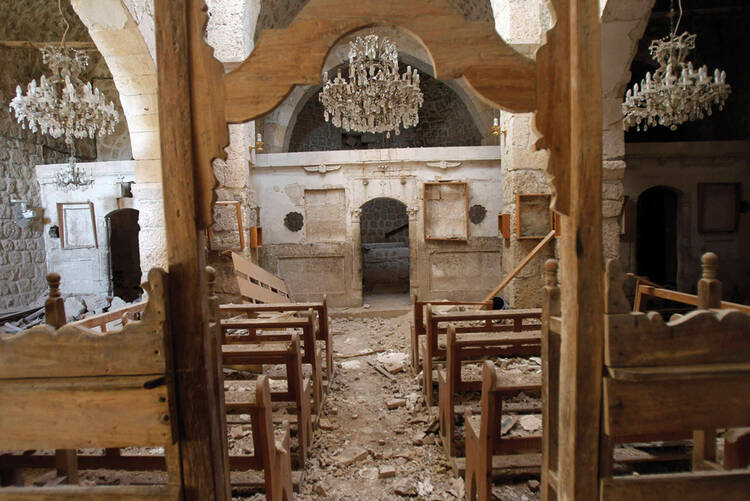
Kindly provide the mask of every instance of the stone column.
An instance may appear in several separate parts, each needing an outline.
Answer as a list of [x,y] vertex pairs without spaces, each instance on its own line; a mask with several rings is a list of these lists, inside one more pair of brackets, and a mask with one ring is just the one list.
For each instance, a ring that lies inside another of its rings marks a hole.
[[361,233],[360,219],[362,210],[359,208],[351,209],[351,224],[350,228],[351,234],[352,264],[351,293],[354,302],[361,304],[363,299],[362,280],[362,275],[363,271],[362,266]]

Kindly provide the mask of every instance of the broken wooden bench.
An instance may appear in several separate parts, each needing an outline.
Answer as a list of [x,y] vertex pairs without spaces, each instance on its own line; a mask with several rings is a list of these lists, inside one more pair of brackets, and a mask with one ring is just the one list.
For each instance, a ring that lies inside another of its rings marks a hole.
[[[454,461],[457,454],[455,435],[456,399],[459,394],[482,391],[482,380],[463,380],[461,372],[463,363],[481,361],[494,357],[520,357],[539,356],[541,352],[541,332],[505,332],[457,333],[454,325],[448,324],[446,352],[446,364],[438,369],[439,391],[439,412],[440,434],[446,454],[450,460]],[[538,396],[541,392],[541,376],[537,376],[535,385],[526,393]],[[527,409],[516,406],[516,412],[533,412],[542,410],[532,407]],[[541,443],[539,436],[534,443],[538,452]],[[457,410],[460,412],[463,406]]]
[[[490,310],[486,311],[462,311],[439,313],[434,311],[434,307],[429,303],[425,308],[424,320],[425,334],[419,340],[422,357],[422,385],[427,407],[431,410],[434,399],[433,393],[437,379],[433,372],[435,363],[441,364],[445,362],[445,344],[439,342],[444,336],[447,329],[447,324],[453,323],[457,333],[471,332],[478,334],[482,333],[539,331],[541,327],[539,321],[541,317],[541,309]],[[480,322],[482,325],[470,325]]]

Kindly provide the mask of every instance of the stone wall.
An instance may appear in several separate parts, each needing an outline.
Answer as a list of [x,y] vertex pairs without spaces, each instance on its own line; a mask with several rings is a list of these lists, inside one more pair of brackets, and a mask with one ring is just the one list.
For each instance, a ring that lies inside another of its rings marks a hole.
[[[15,97],[17,84],[24,88],[32,80],[50,72],[43,63],[41,54],[37,49],[0,47],[0,60],[6,62],[0,75],[0,310],[30,304],[46,291],[45,277],[46,272],[44,234],[46,229],[42,221],[42,198],[34,169],[35,165],[66,162],[68,155],[67,148],[63,140],[24,130],[17,122],[14,113],[8,109],[10,100]],[[0,26],[0,40],[54,40],[63,35],[64,23],[57,10],[57,3],[44,0],[10,0],[4,7],[6,15]],[[112,85],[112,76],[98,51],[89,52],[90,64],[82,79],[93,82],[116,106],[121,115],[121,120],[112,136],[90,140],[76,141],[76,155],[83,161],[130,158],[129,135],[117,92]],[[12,199],[23,200],[38,213],[38,217],[28,228],[19,228],[13,217]],[[70,24],[67,40],[91,42],[88,32],[69,5],[63,4],[65,16]]]
[[[349,133],[324,120],[324,109],[318,98],[320,89],[316,89],[309,97],[297,116],[289,147],[291,152],[354,149],[370,149],[449,146],[478,146],[482,144],[483,138],[471,114],[456,92],[444,83],[433,78],[428,74],[420,72],[421,81],[420,86],[424,96],[424,103],[419,112],[419,124],[415,127],[401,130],[400,135],[373,134]],[[400,72],[406,72],[406,65],[401,63]]]
[[407,208],[403,203],[393,199],[387,198],[378,198],[365,203],[362,207],[362,212],[360,222],[362,244],[363,243],[399,242],[408,245],[408,227],[389,236],[385,235],[390,231],[395,230],[405,225],[408,225],[408,220]]

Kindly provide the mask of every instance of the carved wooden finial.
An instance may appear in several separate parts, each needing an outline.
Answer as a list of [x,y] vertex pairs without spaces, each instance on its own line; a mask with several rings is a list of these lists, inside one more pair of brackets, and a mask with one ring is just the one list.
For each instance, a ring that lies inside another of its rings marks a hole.
[[702,265],[702,276],[698,283],[698,309],[702,309],[721,308],[722,289],[721,282],[717,279],[718,269],[718,256],[712,252],[707,252],[701,257]]
[[702,278],[707,279],[716,279],[718,270],[718,256],[712,252],[708,252],[703,254],[701,258],[702,266]]
[[605,313],[612,314],[626,313],[630,311],[631,307],[629,302],[625,296],[623,287],[626,276],[623,271],[620,261],[616,259],[611,259],[606,262],[605,285]]
[[215,269],[211,266],[206,266],[205,269],[207,280],[207,288],[209,297],[215,295],[216,277],[217,273]]
[[49,298],[55,297],[59,297],[60,293],[59,288],[60,288],[61,276],[58,272],[51,272],[46,275],[46,279],[49,287]]
[[57,329],[63,326],[66,322],[66,316],[64,302],[60,292],[61,275],[55,272],[50,272],[45,276],[49,286],[49,296],[45,302],[45,311],[46,323]]
[[549,259],[545,262],[544,267],[545,285],[548,286],[553,287],[558,285],[557,276],[558,265],[558,261],[554,259]]

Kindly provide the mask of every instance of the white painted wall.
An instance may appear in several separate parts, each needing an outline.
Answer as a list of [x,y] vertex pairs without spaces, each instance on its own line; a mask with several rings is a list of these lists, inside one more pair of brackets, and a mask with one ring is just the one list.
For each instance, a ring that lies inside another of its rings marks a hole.
[[[126,182],[135,180],[134,172],[136,161],[119,161],[115,162],[94,162],[81,164],[92,169],[95,180],[93,186],[84,191],[60,191],[54,183],[54,173],[65,164],[36,165],[36,173],[41,189],[47,269],[62,274],[62,289],[67,293],[84,294],[107,294],[109,282],[107,234],[104,216],[119,208],[117,200],[120,194],[119,187],[116,183],[123,177]],[[65,202],[93,202],[95,215],[98,248],[72,249],[62,249],[60,239],[49,237],[49,228],[54,225],[61,226],[58,220],[57,203]]]

